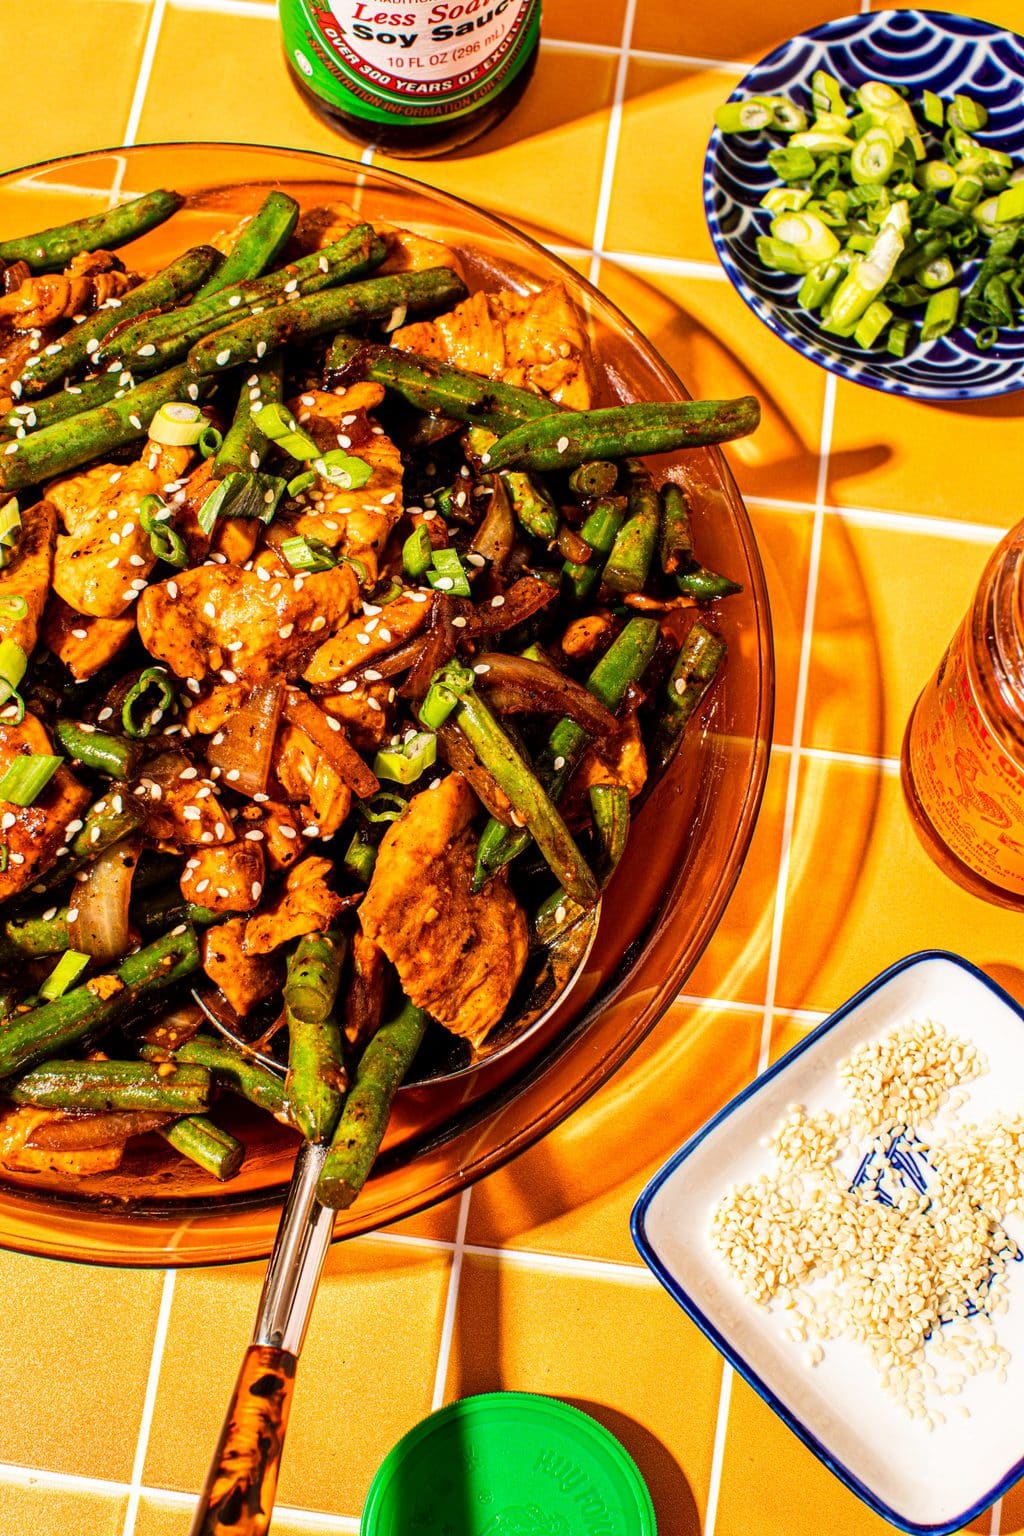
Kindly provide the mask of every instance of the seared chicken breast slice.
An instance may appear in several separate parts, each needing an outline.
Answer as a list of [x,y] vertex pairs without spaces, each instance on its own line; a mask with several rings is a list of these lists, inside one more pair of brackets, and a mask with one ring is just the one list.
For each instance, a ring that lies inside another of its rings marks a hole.
[[[81,815],[89,802],[89,793],[62,764],[30,806],[19,806],[0,799],[0,851],[6,849],[6,860],[0,860],[0,902],[25,889],[55,864],[68,838],[69,825],[77,830]],[[47,730],[33,714],[27,712],[19,725],[0,720],[0,778],[16,758],[23,755],[55,756]]]
[[451,1031],[478,1046],[504,1014],[524,968],[528,949],[527,919],[515,897],[499,877],[478,893],[471,891],[476,841],[472,824],[480,806],[464,778],[453,772],[436,786],[413,796],[405,813],[389,829],[382,840],[370,884],[359,909],[361,930],[395,965],[407,997]]
[[[39,627],[50,592],[57,527],[56,511],[48,501],[40,501],[22,512],[20,532],[8,563],[0,572],[0,638],[15,641],[28,657],[34,648],[38,637]],[[22,599],[26,609],[25,614],[19,614],[20,602],[10,605],[13,599]]]

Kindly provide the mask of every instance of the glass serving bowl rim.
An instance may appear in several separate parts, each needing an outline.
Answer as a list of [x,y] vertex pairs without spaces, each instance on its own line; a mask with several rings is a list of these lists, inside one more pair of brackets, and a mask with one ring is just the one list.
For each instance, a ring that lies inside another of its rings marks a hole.
[[[581,1073],[553,1111],[547,1104],[511,1137],[477,1160],[408,1197],[335,1234],[334,1242],[371,1232],[454,1197],[531,1146],[578,1109],[626,1061],[666,1011],[714,933],[741,872],[750,845],[766,783],[774,707],[774,653],[769,600],[761,558],[746,506],[720,449],[715,449],[747,561],[756,638],[756,700],[744,788],[738,802],[728,879],[719,879],[712,899],[675,948],[673,963],[619,1036],[614,1047]],[[283,155],[322,169],[325,182],[338,175],[367,179],[439,205],[449,205],[488,225],[514,247],[521,246],[583,293],[596,312],[680,398],[692,398],[683,382],[632,320],[587,278],[534,236],[489,209],[400,172],[318,150],[226,140],[180,140],[88,150],[29,163],[0,173],[0,196],[11,183],[30,175],[105,157],[132,159],[150,153],[236,152],[257,157]],[[131,1268],[212,1267],[266,1257],[272,1245],[272,1227],[256,1242],[240,1242],[220,1253],[191,1254],[153,1248],[124,1252],[101,1249],[70,1253],[46,1237],[27,1238],[20,1229],[16,1240],[3,1230],[0,1215],[0,1248],[73,1262]],[[459,1113],[459,1133],[476,1126],[553,1071],[602,1011],[612,1006],[631,982],[634,963],[619,962],[608,983],[522,1076],[504,1083]],[[78,1203],[59,1192],[0,1184],[0,1208],[5,1200],[38,1213],[103,1227],[115,1217],[131,1225],[134,1212]],[[218,1209],[239,1216],[277,1213],[288,1186],[284,1176],[279,1184],[233,1194],[228,1186],[212,1201]],[[138,1210],[137,1218],[173,1230],[210,1208],[211,1196],[159,1205],[151,1202]],[[667,902],[643,939],[648,950],[672,919]],[[419,1156],[454,1138],[441,1129],[416,1148]],[[217,188],[216,172],[207,186]]]

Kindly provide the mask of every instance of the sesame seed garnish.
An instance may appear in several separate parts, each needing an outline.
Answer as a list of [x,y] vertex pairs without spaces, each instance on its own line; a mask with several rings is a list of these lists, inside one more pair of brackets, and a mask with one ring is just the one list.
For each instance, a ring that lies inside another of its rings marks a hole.
[[199,393],[199,389],[197,384],[193,382],[188,384],[187,389],[188,396],[193,402],[198,400]]
[[317,632],[326,626],[327,621],[325,617],[321,615],[317,615],[312,621],[310,625],[310,632]]
[[559,454],[563,454],[568,450],[570,439],[564,435],[557,440],[556,449]]
[[79,641],[83,641],[88,638],[87,631],[81,628],[76,628],[71,630],[72,637]]
[[297,835],[296,830],[293,825],[283,824],[279,827],[280,835],[289,840],[294,840]]
[[483,663],[474,664],[473,670],[476,675],[486,675],[490,670],[489,664]]
[[356,680],[352,679],[348,679],[339,684],[338,691],[343,694],[347,694],[356,691],[358,684]]
[[137,349],[137,355],[141,357],[147,357],[154,356],[157,350],[155,344],[151,343],[145,343]]
[[166,583],[166,591],[172,600],[177,600],[179,593],[179,588],[177,582],[172,579]]
[[70,924],[78,920],[79,914],[79,910],[76,908],[69,908],[67,915],[67,920]]
[[294,629],[294,623],[287,623],[278,630],[279,639],[286,640],[292,635]]
[[251,896],[254,903],[259,901],[262,894],[262,885],[259,881],[254,881],[251,886]]
[[142,430],[142,422],[140,417],[136,414],[131,414],[128,419],[131,425],[137,430]]
[[195,887],[196,894],[203,894],[210,885],[210,878],[205,878],[198,882]]
[[453,618],[452,621],[453,627],[460,628],[465,628],[468,622],[465,616],[459,615]]
[[10,812],[5,812],[0,820],[0,829],[6,831],[13,827],[16,823],[16,817],[14,813]]
[[505,597],[499,593],[491,599],[491,607],[497,609],[505,605]]
[[230,348],[225,348],[216,354],[215,362],[219,366],[224,366],[231,360],[231,352]]

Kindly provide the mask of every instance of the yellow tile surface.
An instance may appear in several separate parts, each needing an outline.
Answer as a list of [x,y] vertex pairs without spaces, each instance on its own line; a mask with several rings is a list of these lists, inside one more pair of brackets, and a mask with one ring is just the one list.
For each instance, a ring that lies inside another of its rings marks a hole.
[[41,1532],[74,1531],[84,1536],[121,1536],[128,1505],[127,1495],[112,1495],[51,1486],[24,1486],[0,1482],[0,1528],[6,1536],[41,1536]]
[[[507,123],[460,154],[396,167],[541,231],[635,320],[695,396],[759,395],[763,422],[754,437],[725,449],[759,542],[771,601],[777,670],[775,745],[752,849],[722,922],[664,1021],[611,1081],[543,1141],[459,1199],[332,1250],[298,1377],[274,1532],[355,1532],[368,1483],[384,1456],[435,1400],[505,1387],[547,1392],[588,1409],[624,1441],[650,1484],[664,1536],[872,1536],[890,1529],[840,1485],[741,1381],[732,1378],[723,1408],[721,1358],[643,1268],[628,1233],[629,1210],[652,1172],[756,1071],[766,1039],[772,1060],[889,962],[921,946],[958,949],[1024,1001],[1018,918],[963,893],[933,863],[913,833],[894,766],[908,710],[966,606],[995,534],[1019,518],[1020,396],[970,405],[917,405],[828,377],[764,328],[719,272],[704,220],[699,177],[713,112],[753,62],[793,33],[866,8],[857,0],[732,0],[715,7],[622,0],[547,0],[541,53],[531,89]],[[0,1254],[0,1536],[181,1536],[255,1317],[261,1264],[177,1274],[165,1338],[158,1329],[164,1276],[78,1267]],[[345,157],[362,152],[307,110],[285,74],[272,0],[60,0],[17,6],[0,11],[9,36],[0,168],[123,141],[232,140],[296,146]],[[0,234],[66,217],[62,194],[30,192],[4,205]],[[1024,1536],[1024,1485],[970,1527],[979,1536]],[[935,0],[935,5],[1021,30],[1020,0]],[[154,1393],[140,1487],[128,1498],[149,1384]],[[632,52],[620,73],[619,43],[628,27]],[[813,629],[805,634],[808,591],[814,592]]]
[[[0,1257],[0,1400],[11,1406],[0,1418],[0,1461],[93,1477],[126,1480],[130,1476],[140,1422],[161,1292],[161,1277],[155,1273],[80,1268],[3,1252]],[[122,1426],[117,1437],[108,1432],[112,1417]],[[31,1348],[32,1368],[26,1367],[25,1345]]]
[[[557,1396],[592,1414],[624,1443],[648,1483],[661,1529],[684,1536],[697,1536],[707,1501],[715,1419],[722,1369],[719,1357],[663,1292],[650,1284],[571,1276],[473,1255],[465,1261],[446,1398],[450,1400],[489,1390],[526,1390]],[[621,1350],[624,1333],[629,1340],[629,1363],[625,1366]]]
[[[50,0],[45,7],[23,7],[5,8],[1,26],[7,56],[16,44],[18,56],[17,70],[8,70],[7,98],[9,107],[0,126],[0,169],[5,170],[72,153],[118,145],[124,141],[150,8],[146,0]],[[20,109],[11,111],[12,94]],[[90,66],[97,71],[89,81]]]

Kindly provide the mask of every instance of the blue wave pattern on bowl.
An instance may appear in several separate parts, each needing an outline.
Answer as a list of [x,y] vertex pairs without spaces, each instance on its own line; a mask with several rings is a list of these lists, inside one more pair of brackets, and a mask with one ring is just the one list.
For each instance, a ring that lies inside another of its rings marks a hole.
[[[800,278],[764,269],[757,255],[756,238],[768,231],[771,215],[758,206],[763,193],[780,182],[766,160],[767,151],[783,140],[764,134],[724,134],[713,130],[703,172],[703,196],[710,232],[724,269],[746,303],[778,335],[812,361],[848,379],[895,394],[918,398],[953,399],[1000,395],[1024,387],[1024,331],[1000,330],[997,343],[987,350],[977,348],[972,331],[963,327],[898,359],[882,351],[867,352],[848,340],[823,335],[818,319],[796,306]],[[906,88],[916,102],[927,88],[948,101],[957,93],[969,94],[988,109],[989,123],[976,137],[1017,157],[1024,155],[1024,38],[971,18],[926,11],[900,10],[845,18],[791,39],[765,58],[745,77],[730,99],[738,101],[752,95],[786,95],[809,107],[813,72],[824,68],[848,91],[872,77]]]

